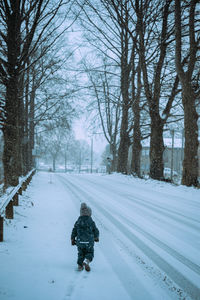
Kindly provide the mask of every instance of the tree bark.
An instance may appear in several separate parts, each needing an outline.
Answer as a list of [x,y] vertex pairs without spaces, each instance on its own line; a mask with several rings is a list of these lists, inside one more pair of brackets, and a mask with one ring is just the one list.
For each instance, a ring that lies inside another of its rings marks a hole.
[[[130,144],[130,140],[128,128],[129,114],[130,105],[129,94],[129,86],[130,82],[129,78],[130,74],[130,67],[128,63],[129,43],[129,35],[127,30],[128,24],[128,11],[127,6],[124,13],[125,14],[124,19],[124,24],[122,25],[121,32],[121,82],[122,104],[122,117],[120,131],[120,143],[118,151],[118,161],[117,172],[127,174],[128,154]],[[123,19],[123,14],[122,17]]]
[[151,127],[150,146],[150,177],[157,180],[161,180],[163,177],[163,167],[164,169],[163,158],[164,147],[163,136],[163,124],[158,114],[154,114],[154,117],[151,118]]
[[130,104],[129,103],[129,95],[128,91],[129,85],[129,76],[127,62],[127,52],[126,55],[125,59],[122,58],[121,75],[121,87],[123,103],[122,104],[122,117],[120,131],[120,142],[118,152],[118,161],[117,172],[127,174],[128,154],[130,143],[130,138],[128,128],[128,124],[129,118],[128,120]]
[[139,106],[134,115],[134,119],[133,140],[132,153],[131,168],[131,172],[135,174],[139,177],[141,176],[140,167],[140,159],[142,147],[141,142],[141,138],[140,119],[140,113]]
[[[29,70],[28,68],[26,72],[25,83],[25,94],[24,99],[25,97],[24,112],[24,130],[23,149],[23,159],[24,171],[24,175],[27,174],[30,169],[29,168],[29,85],[30,81],[29,74]],[[27,64],[28,65],[29,63],[29,59]]]
[[122,174],[127,174],[127,173],[128,153],[130,144],[130,139],[128,131],[128,107],[124,105],[123,109],[122,110],[122,117],[120,135],[120,143],[118,151],[118,161],[117,172],[124,173]]
[[184,156],[183,165],[182,184],[188,186],[198,186],[198,154],[197,156],[198,150],[198,127],[197,123],[198,119],[198,115],[196,111],[195,102],[194,103],[195,96],[194,94],[188,86],[187,90],[183,89],[183,93],[184,119],[185,137],[185,141]]
[[135,92],[135,75],[134,77],[135,72],[134,68],[134,64],[133,64],[132,85],[132,103],[133,101],[132,107],[134,119],[133,130],[133,140],[132,153],[131,168],[131,172],[135,174],[139,177],[141,176],[140,163],[140,159],[142,147],[141,140],[140,116],[140,101],[142,84],[141,83],[141,65],[140,60],[137,69],[137,92]]
[[116,142],[112,144],[111,142],[110,147],[110,151],[113,157],[111,167],[111,172],[115,172],[117,169],[117,153]]
[[20,159],[19,164],[19,171],[18,176],[26,175],[25,160],[25,153],[24,149],[26,140],[25,135],[25,114],[24,99],[23,101],[24,95],[24,75],[23,73],[20,77],[19,75],[19,109],[18,113],[19,119],[19,128],[18,126],[19,134],[19,145],[20,147],[19,154]]
[[[29,135],[28,152],[28,167],[30,171],[35,165],[35,162],[32,153],[33,148],[34,150],[35,142],[34,138],[35,134],[35,124],[34,120],[35,114],[35,75],[33,72],[32,85],[32,89],[30,95],[30,108],[29,115],[30,113],[29,124]],[[33,71],[34,73],[34,70]]]
[[20,118],[19,114],[20,110],[19,85],[19,72],[17,67],[18,65],[19,43],[20,41],[20,22],[18,13],[15,10],[13,13],[8,15],[7,42],[7,48],[8,68],[7,66],[8,77],[6,83],[6,101],[5,106],[6,118],[6,122],[3,128],[4,138],[4,151],[3,155],[4,171],[4,183],[5,187],[10,186],[8,185],[15,186],[18,184],[18,177],[21,171],[21,158],[20,149],[21,151],[20,142]]
[[18,125],[19,127],[18,117],[15,115],[18,110],[18,100],[19,102],[18,96],[16,92],[18,90],[17,83],[17,78],[18,77],[14,76],[8,80],[6,91],[6,103],[5,108],[7,116],[6,117],[6,123],[3,128],[4,140],[4,151],[3,155],[4,171],[4,184],[7,188],[9,185],[14,186],[18,185],[18,177],[20,165],[19,162],[19,136]]

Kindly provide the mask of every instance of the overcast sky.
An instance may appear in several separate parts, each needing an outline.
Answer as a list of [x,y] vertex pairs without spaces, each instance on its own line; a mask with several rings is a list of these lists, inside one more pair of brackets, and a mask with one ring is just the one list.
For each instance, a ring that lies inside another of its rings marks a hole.
[[[85,120],[84,119],[80,119],[74,122],[74,124],[73,129],[75,134],[75,138],[78,140],[80,140],[82,139],[87,141],[90,146],[91,142],[91,134],[87,129],[87,125]],[[107,144],[107,142],[104,137],[103,134],[94,134],[93,137],[93,147],[94,151],[98,153],[102,153],[104,151],[105,147]]]

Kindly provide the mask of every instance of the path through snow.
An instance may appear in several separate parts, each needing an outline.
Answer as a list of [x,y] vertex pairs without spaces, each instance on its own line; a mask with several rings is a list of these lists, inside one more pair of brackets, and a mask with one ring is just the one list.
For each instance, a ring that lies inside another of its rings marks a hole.
[[[95,300],[122,300],[200,299],[200,260],[199,256],[200,244],[200,191],[192,188],[180,187],[175,187],[169,184],[141,180],[126,176],[118,175],[84,175],[53,174],[50,182],[50,173],[37,173],[34,177],[26,192],[20,197],[20,206],[15,208],[15,218],[11,221],[6,220],[5,231],[5,241],[0,244],[0,300],[6,300],[10,299],[17,300]],[[80,202],[88,202],[93,211],[93,217],[100,231],[100,243],[95,243],[95,256],[90,273],[76,271],[77,249],[70,244],[71,230],[79,214]]]

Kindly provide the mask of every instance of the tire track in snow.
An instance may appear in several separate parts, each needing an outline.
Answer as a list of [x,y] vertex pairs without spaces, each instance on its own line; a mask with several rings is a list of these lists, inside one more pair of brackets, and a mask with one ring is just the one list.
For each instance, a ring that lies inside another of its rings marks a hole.
[[157,204],[153,205],[155,204],[150,203],[147,201],[138,197],[139,196],[132,196],[128,195],[127,198],[131,201],[133,201],[137,203],[138,205],[147,207],[149,209],[157,212],[171,219],[188,226],[191,227],[197,231],[199,231],[200,229],[200,222],[194,219],[177,212],[175,212],[167,208],[163,208],[163,207]]
[[[133,200],[138,203],[138,205],[142,206],[146,206],[147,208],[155,210],[164,215],[176,221],[181,222],[184,224],[186,224],[190,227],[194,228],[195,229],[199,232],[200,228],[200,221],[185,215],[179,212],[176,212],[164,206],[154,203],[148,202],[150,201],[145,200],[138,195],[137,196],[134,191],[134,196],[133,196],[128,193],[123,193],[123,194],[119,191],[118,193],[113,187],[109,186],[109,192],[115,194],[117,193],[120,197],[120,195],[125,199],[123,200],[127,201],[127,198],[130,203],[130,204],[134,205]],[[91,180],[87,178],[84,178],[83,181],[91,183],[94,185],[95,183]],[[107,196],[107,192],[103,192],[106,194]]]
[[175,250],[170,247],[166,244],[158,239],[148,232],[144,230],[135,223],[120,215],[119,213],[115,212],[115,216],[116,214],[120,220],[121,219],[122,220],[144,236],[156,245],[158,246],[167,252],[172,256],[178,260],[192,270],[200,275],[200,266],[194,263],[188,259],[186,258]]
[[[186,229],[190,228],[195,229],[198,235],[199,235],[200,227],[200,223],[199,221],[192,218],[171,210],[158,204],[154,203],[152,203],[139,197],[139,196],[134,194],[134,196],[132,195],[118,192],[111,187],[109,185],[109,191],[101,190],[101,193],[106,195],[107,196],[109,192],[112,196],[117,194],[118,196],[122,196],[124,200],[123,201],[127,203],[129,206],[133,208],[138,207],[143,208],[147,208],[151,214],[157,212],[159,213],[159,216],[163,216],[171,219],[171,220],[176,222],[178,225],[182,224],[186,226],[187,224],[188,228]],[[85,181],[94,184],[92,181],[84,178]],[[89,186],[90,189],[94,189],[94,186]],[[116,201],[115,197],[111,200],[116,202]],[[168,222],[169,226],[171,223]]]
[[[115,177],[114,180],[111,176],[109,179],[109,182],[117,184],[116,183],[116,182],[119,184],[118,187],[122,187],[124,188],[125,186],[130,187],[130,179],[132,182],[132,187],[134,191],[136,190],[140,192],[141,191],[141,187],[134,183],[134,179],[138,180],[136,178],[129,176],[127,176],[129,180],[125,181],[122,182],[120,176],[119,178]],[[185,198],[184,194],[181,194],[181,196],[177,195],[174,195],[173,190],[171,189],[169,189],[168,193],[164,192],[165,191],[157,190],[156,188],[156,195],[160,195],[160,196],[165,198],[165,200],[169,200],[169,197],[173,197],[173,199],[175,199],[180,200],[182,204],[187,204],[188,206],[188,200],[189,199]],[[144,185],[147,196],[153,192],[151,185],[151,181],[149,186],[148,182],[149,180],[139,179],[143,181],[142,188]],[[198,211],[200,208],[200,203],[199,201],[194,199],[190,199],[190,203],[191,203],[193,207],[194,205]],[[105,185],[108,181],[106,177],[107,176],[102,175],[101,178],[101,184],[103,180]],[[157,184],[155,184],[155,187],[159,187],[160,184],[162,188],[162,184],[169,184],[167,183],[161,182],[157,182]],[[84,179],[89,181],[94,184],[95,184],[95,182],[91,180],[93,179],[84,178]],[[177,187],[172,187],[176,189],[180,187],[175,186]],[[171,188],[171,183],[170,186]]]
[[[113,187],[108,186],[108,190],[105,190],[105,186],[102,190],[101,184],[99,185],[100,189],[101,197],[105,194],[106,196],[111,195],[112,199],[111,203],[106,203],[113,209],[112,203],[116,203],[123,211],[125,202],[129,206],[130,210],[134,209],[139,209],[138,213],[142,218],[147,215],[151,223],[151,219],[155,221],[160,223],[161,222],[166,224],[166,225],[171,227],[172,233],[174,228],[175,228],[179,231],[178,240],[176,236],[177,244],[179,238],[181,242],[181,238],[183,231],[187,233],[189,237],[187,240],[188,245],[190,245],[190,240],[193,239],[197,241],[199,240],[199,235],[200,227],[200,223],[190,217],[189,221],[184,219],[183,217],[177,216],[176,212],[171,212],[175,214],[172,215],[164,210],[166,209],[161,206],[159,207],[153,203],[147,201],[140,198],[135,197],[135,194],[131,195],[129,194],[119,193],[117,189],[113,190]],[[81,177],[81,181],[87,183],[87,189],[91,194],[96,191],[95,184],[92,180]],[[121,205],[115,195],[123,197],[123,205]],[[79,182],[80,178],[76,179],[75,183]],[[126,217],[130,218],[131,217],[126,214]],[[160,226],[157,222],[155,226]],[[174,222],[170,222],[171,219]],[[90,183],[88,186],[88,182]],[[195,223],[194,225],[193,219]],[[141,225],[138,226],[142,227]],[[163,229],[166,230],[166,228]],[[197,251],[198,247],[196,250]],[[184,253],[183,256],[184,258]]]
[[[123,224],[117,218],[112,215],[106,210],[96,203],[94,198],[87,192],[83,189],[76,185],[67,178],[60,177],[65,184],[66,184],[73,194],[77,196],[77,198],[85,200],[86,199],[91,202],[94,207],[116,227],[132,242],[148,257],[162,270],[177,284],[194,299],[199,300],[200,288],[193,284],[193,283],[166,261],[157,253],[146,244],[132,232]],[[195,272],[199,274],[199,267],[190,261],[186,258],[181,257],[181,255],[176,255],[173,249],[170,248],[170,255],[181,261],[182,264],[187,265],[191,269],[196,270]],[[152,241],[152,236],[147,232],[145,232],[140,228],[138,226],[140,233],[145,233],[145,237]],[[157,242],[162,250],[167,251],[167,248],[163,249],[163,243],[157,240]],[[135,226],[135,223],[130,225]],[[127,222],[126,218],[124,222]]]

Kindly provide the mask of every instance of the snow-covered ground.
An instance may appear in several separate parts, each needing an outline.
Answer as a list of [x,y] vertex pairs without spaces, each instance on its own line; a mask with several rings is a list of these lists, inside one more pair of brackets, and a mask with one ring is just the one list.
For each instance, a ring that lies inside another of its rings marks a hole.
[[[20,198],[20,206],[15,208],[15,219],[5,221],[4,236],[4,242],[0,243],[0,300],[7,300],[12,299],[19,300],[126,300],[196,299],[200,299],[200,190],[181,186],[177,187],[163,182],[141,180],[117,174],[109,175],[82,174],[84,175],[52,174],[40,172],[36,174],[28,188]],[[72,228],[79,215],[80,202],[85,202],[92,208],[94,220],[100,231],[100,242],[95,244],[95,256],[91,266],[91,273],[77,271],[76,261],[77,257],[77,248],[71,246],[70,237]]]

